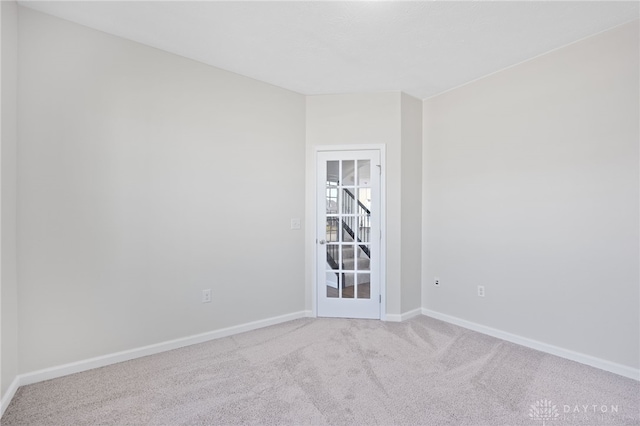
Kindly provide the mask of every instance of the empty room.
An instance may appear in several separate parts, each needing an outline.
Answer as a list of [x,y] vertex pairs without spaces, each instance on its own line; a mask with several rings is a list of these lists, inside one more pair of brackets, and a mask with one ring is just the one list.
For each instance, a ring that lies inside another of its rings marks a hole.
[[454,1],[0,1],[0,184],[0,425],[180,425],[640,425],[640,3],[633,1],[458,2]]

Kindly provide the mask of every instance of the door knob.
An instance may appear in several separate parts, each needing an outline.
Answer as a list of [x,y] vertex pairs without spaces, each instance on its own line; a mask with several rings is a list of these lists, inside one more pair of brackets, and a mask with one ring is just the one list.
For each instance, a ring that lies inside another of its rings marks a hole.
[[322,239],[324,240],[320,240],[319,243],[319,244],[324,245],[326,242],[326,240]]

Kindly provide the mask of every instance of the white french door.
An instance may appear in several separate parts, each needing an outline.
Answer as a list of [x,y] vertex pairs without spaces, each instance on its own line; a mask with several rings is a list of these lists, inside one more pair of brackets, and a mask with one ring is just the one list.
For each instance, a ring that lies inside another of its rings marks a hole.
[[360,151],[343,151],[317,152],[317,228],[316,233],[317,255],[317,315],[323,317],[369,318],[379,319],[381,306],[380,287],[380,219],[381,215],[380,166],[380,150],[364,150]]

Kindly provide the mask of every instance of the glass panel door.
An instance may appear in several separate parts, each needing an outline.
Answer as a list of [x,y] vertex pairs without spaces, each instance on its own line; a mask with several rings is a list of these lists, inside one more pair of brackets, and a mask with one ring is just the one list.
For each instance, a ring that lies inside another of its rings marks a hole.
[[372,240],[372,235],[379,235],[379,173],[377,169],[379,162],[379,151],[338,151],[336,152],[323,152],[318,154],[318,256],[317,260],[318,280],[318,315],[360,318],[380,318],[378,265],[379,253],[379,238]]

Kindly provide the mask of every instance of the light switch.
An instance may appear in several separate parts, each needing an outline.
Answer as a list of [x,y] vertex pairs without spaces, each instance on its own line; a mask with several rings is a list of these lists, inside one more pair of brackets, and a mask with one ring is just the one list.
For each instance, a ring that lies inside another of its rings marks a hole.
[[297,230],[301,229],[301,219],[299,218],[292,218],[291,221],[291,229],[293,230]]

